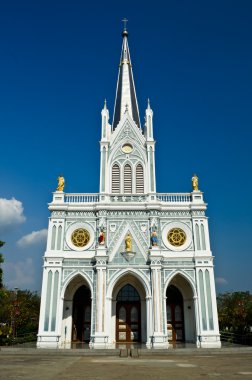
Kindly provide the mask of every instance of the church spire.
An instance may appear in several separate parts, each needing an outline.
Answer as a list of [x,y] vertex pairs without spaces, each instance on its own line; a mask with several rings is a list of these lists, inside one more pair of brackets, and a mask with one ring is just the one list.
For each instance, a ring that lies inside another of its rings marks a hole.
[[134,82],[131,62],[129,49],[128,42],[128,32],[126,28],[126,20],[123,20],[125,24],[124,25],[124,29],[122,33],[123,40],[122,47],[119,69],[115,101],[113,123],[113,130],[114,130],[122,118],[127,107],[127,111],[139,128],[141,127],[140,123],[139,112]]

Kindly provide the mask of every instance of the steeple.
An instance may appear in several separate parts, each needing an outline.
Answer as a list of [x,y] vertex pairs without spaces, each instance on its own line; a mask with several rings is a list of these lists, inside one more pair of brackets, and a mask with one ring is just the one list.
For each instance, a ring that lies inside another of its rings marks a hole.
[[125,112],[126,108],[132,118],[139,128],[141,127],[140,122],[139,112],[134,82],[131,62],[129,49],[128,42],[128,32],[125,24],[122,34],[123,39],[121,55],[119,69],[115,101],[113,123],[113,130],[115,129]]

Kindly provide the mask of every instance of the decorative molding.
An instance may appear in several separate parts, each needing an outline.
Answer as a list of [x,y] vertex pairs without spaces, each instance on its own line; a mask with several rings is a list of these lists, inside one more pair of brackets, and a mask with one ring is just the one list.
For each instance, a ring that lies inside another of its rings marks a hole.
[[52,211],[51,214],[52,217],[58,216],[63,217],[61,216],[65,216],[68,214],[64,211]]
[[195,210],[191,212],[192,214],[192,216],[205,216],[205,211],[199,210],[195,211]]
[[122,217],[127,216],[144,216],[148,217],[149,215],[149,213],[145,211],[120,211],[112,210],[114,211],[109,211],[107,212],[107,216],[118,216]]
[[189,217],[191,216],[191,212],[189,211],[158,211],[157,214],[158,216],[163,217]]
[[193,280],[194,282],[195,280],[195,271],[193,270],[185,270],[184,272],[188,274]]
[[91,217],[96,217],[96,213],[92,211],[70,211],[66,213],[66,216],[74,217],[78,216]]

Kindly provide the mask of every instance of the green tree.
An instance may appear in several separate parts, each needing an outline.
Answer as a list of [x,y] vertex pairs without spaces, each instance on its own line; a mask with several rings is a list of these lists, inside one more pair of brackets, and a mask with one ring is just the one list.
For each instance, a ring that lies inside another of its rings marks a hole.
[[[3,286],[3,271],[1,265],[4,261],[3,255],[0,252],[0,290]],[[2,247],[5,243],[5,242],[0,241],[0,247]]]
[[[0,290],[0,343],[6,341],[6,330],[10,337],[9,341],[10,343],[13,337],[26,335],[32,333],[36,333],[38,330],[39,313],[40,305],[40,297],[36,292],[32,292],[28,290],[19,290],[17,291],[9,290],[4,287]],[[26,337],[22,340],[25,341]]]
[[226,293],[218,295],[217,299],[220,330],[228,329],[230,331],[242,334],[250,331],[250,327],[252,326],[252,295],[248,292],[240,292]]
[[28,290],[19,290],[14,297],[15,297],[11,304],[11,310],[10,308],[11,315],[13,315],[15,319],[15,324],[17,335],[26,334],[30,332],[37,332],[38,328],[39,317],[40,303],[40,298],[37,292],[32,292]]

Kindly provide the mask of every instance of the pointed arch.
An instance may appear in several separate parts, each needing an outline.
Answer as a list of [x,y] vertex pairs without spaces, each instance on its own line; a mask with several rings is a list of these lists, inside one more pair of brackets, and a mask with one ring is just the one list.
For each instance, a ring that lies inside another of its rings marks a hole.
[[[197,299],[197,293],[195,281],[190,275],[180,270],[176,270],[166,279],[164,289],[164,308],[167,321],[167,330],[168,338],[170,341],[183,339],[187,342],[191,342],[195,341],[197,333],[196,334],[197,329],[196,322],[197,316],[197,312],[195,306],[195,299]],[[181,293],[182,299],[179,303],[180,307],[176,309],[176,302],[172,302],[172,299],[166,298],[168,293],[168,289],[172,289],[174,286]],[[177,338],[173,330],[172,326],[176,329],[176,322],[180,328],[180,334]],[[180,312],[183,317],[180,318]]]
[[199,225],[197,223],[195,227],[196,231],[196,246],[197,250],[201,250],[200,239],[199,229]]
[[206,250],[205,235],[204,226],[205,225],[201,224],[201,233],[202,245],[202,249],[205,250]]
[[206,291],[207,304],[208,314],[209,329],[214,331],[213,315],[212,298],[211,293],[210,276],[208,269],[206,269],[205,273]]
[[124,194],[128,194],[132,193],[132,169],[130,165],[130,164],[127,163],[124,167]]
[[58,228],[57,244],[57,250],[60,250],[61,249],[61,245],[62,231],[62,227],[61,224]]
[[91,292],[91,299],[93,296],[93,285],[91,281],[88,277],[78,270],[76,270],[68,277],[63,286],[61,292],[61,298],[64,299],[71,299],[71,298],[77,289],[82,285],[86,283],[89,288]]
[[51,306],[51,298],[52,288],[52,284],[53,274],[51,269],[48,273],[47,284],[46,299],[45,312],[44,327],[44,331],[48,331],[49,329],[50,310]]
[[139,162],[136,167],[136,193],[144,193],[144,174],[143,167]]
[[[140,271],[136,272],[134,270],[128,269],[124,269],[115,273],[115,274],[111,279],[108,287],[107,294],[107,298],[112,298],[113,293],[118,284],[125,279],[125,284],[128,283],[127,276],[129,276],[133,279],[135,278],[136,281],[143,287],[145,294],[144,296],[148,298],[151,297],[151,290],[150,286],[149,281],[143,274],[139,272]],[[117,292],[116,292],[114,296],[116,297],[121,288],[120,286]],[[136,286],[136,288],[139,293],[139,290]],[[141,292],[140,291],[140,296],[142,296]]]
[[57,269],[54,274],[53,294],[52,297],[52,307],[51,326],[51,331],[55,331],[56,327],[56,317],[57,313],[58,295],[59,276],[59,272]]
[[112,166],[112,193],[120,193],[120,168],[118,164],[117,163]]
[[[197,296],[197,292],[196,290],[195,283],[191,277],[186,273],[180,270],[175,270],[166,280],[164,286],[164,292],[163,294],[165,298],[166,296],[166,292],[168,287],[176,277],[181,277],[188,285],[189,286],[192,293],[192,296],[195,297]],[[175,286],[177,286],[184,296],[185,296],[183,289],[180,288],[178,284]]]
[[52,229],[51,244],[51,250],[54,250],[55,249],[56,233],[56,229],[57,229],[56,225],[53,225]]
[[203,272],[200,268],[199,273],[199,288],[200,298],[201,314],[202,326],[203,330],[207,330],[207,313],[206,309],[205,290],[205,286],[204,281]]

